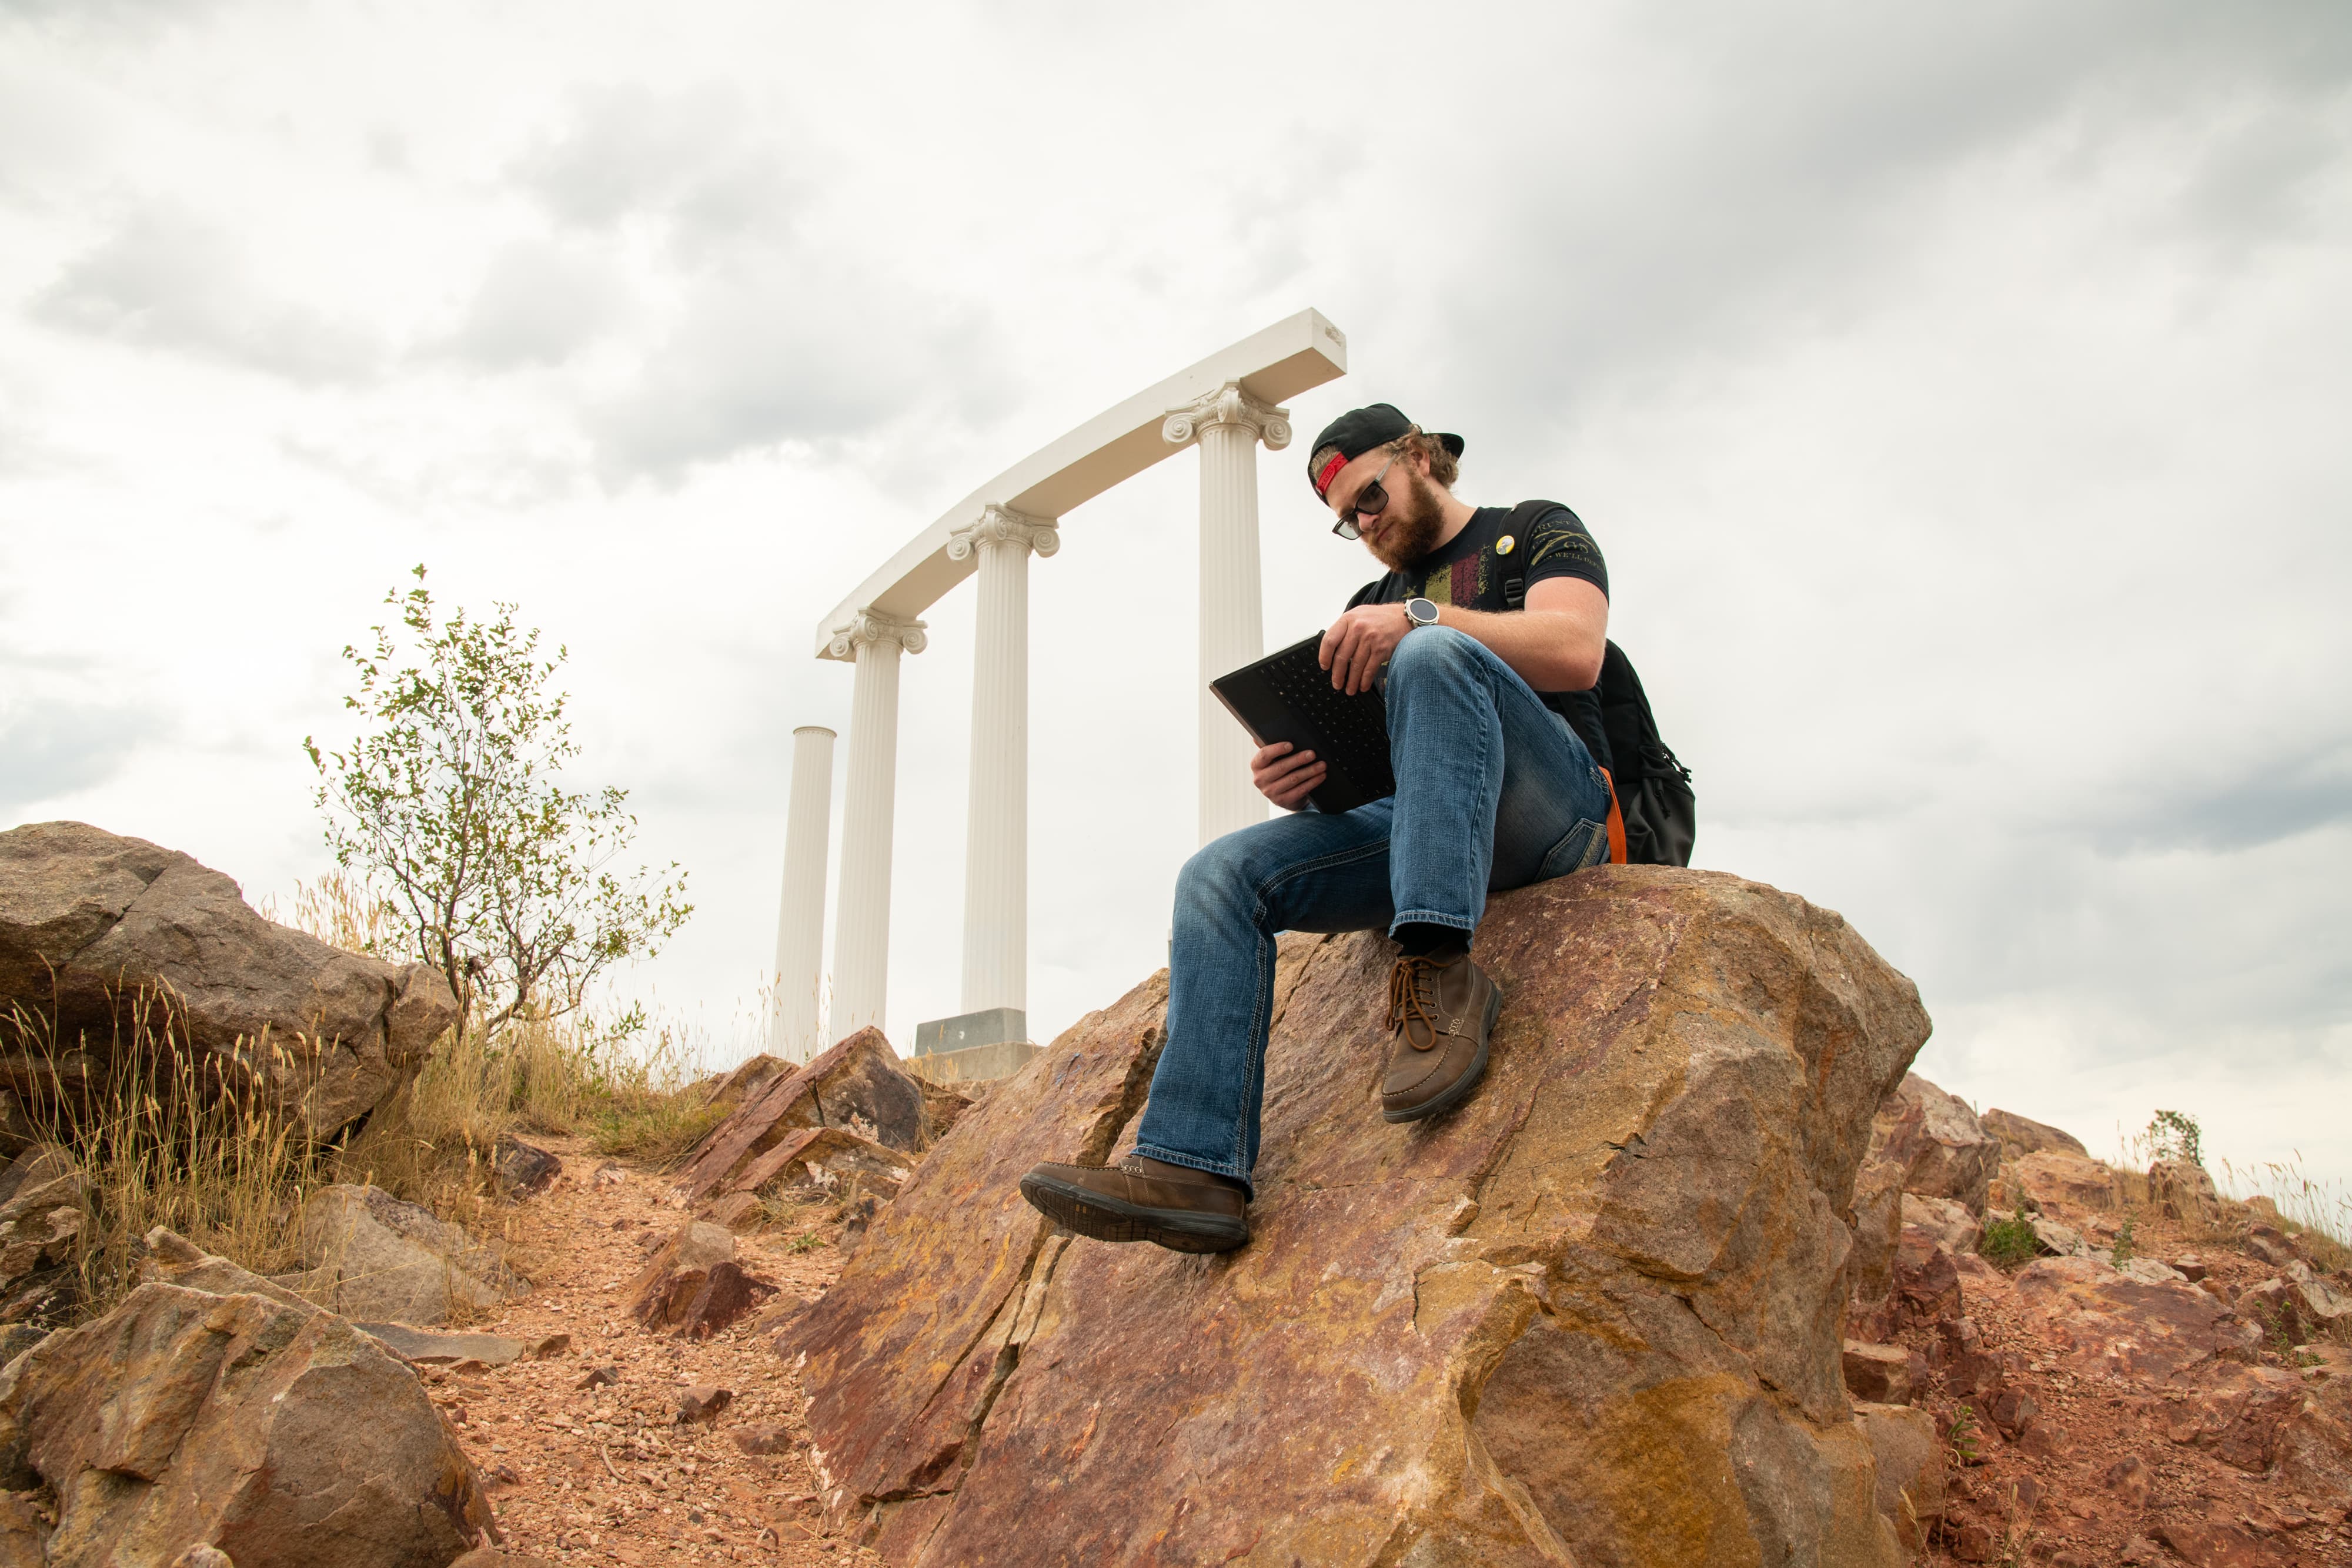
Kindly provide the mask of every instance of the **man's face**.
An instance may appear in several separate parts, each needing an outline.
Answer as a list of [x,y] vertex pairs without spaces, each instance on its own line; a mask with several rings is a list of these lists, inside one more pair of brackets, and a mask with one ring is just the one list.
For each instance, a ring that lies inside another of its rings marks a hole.
[[[1382,445],[1357,456],[1336,476],[1327,495],[1334,512],[1340,519],[1354,519],[1366,548],[1390,570],[1403,568],[1429,554],[1444,528],[1443,501],[1422,470],[1427,459]],[[1355,509],[1376,480],[1388,496],[1385,507],[1375,516],[1364,516]]]

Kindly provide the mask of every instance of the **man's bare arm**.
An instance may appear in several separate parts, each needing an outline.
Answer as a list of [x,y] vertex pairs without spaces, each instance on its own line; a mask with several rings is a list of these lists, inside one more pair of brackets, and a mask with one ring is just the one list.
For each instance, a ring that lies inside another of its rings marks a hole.
[[[1553,577],[1529,586],[1523,612],[1483,612],[1440,605],[1439,623],[1460,631],[1485,644],[1538,691],[1581,691],[1597,684],[1606,644],[1608,600],[1596,586],[1580,579]],[[1368,689],[1410,626],[1401,604],[1366,605],[1345,612],[1326,633],[1320,656],[1339,689],[1353,692]]]
[[1598,586],[1580,579],[1561,577],[1544,580],[1529,585],[1523,612],[1493,613],[1441,607],[1439,623],[1454,626],[1486,645],[1538,691],[1582,691],[1597,685],[1605,651],[1609,602]]

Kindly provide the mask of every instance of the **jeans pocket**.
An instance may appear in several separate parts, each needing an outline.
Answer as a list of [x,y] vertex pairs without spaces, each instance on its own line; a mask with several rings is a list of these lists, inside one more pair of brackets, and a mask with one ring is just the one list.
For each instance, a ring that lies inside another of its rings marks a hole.
[[1549,851],[1542,862],[1537,880],[1548,880],[1588,868],[1600,862],[1607,853],[1607,831],[1604,823],[1582,819]]

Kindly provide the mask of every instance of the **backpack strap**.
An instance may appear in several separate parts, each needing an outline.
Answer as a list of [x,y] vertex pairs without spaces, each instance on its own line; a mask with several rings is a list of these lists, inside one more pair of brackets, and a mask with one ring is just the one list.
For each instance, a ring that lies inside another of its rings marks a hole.
[[1606,822],[1607,835],[1610,848],[1609,863],[1621,865],[1628,863],[1628,842],[1626,830],[1612,770],[1604,768],[1599,769],[1609,789],[1609,801]]
[[[1504,559],[1503,597],[1507,610],[1518,611],[1524,608],[1527,589],[1524,571],[1525,553],[1516,549]],[[1510,511],[1505,530],[1518,538],[1526,536],[1538,519],[1552,511],[1565,509],[1559,502],[1538,499],[1522,501]]]

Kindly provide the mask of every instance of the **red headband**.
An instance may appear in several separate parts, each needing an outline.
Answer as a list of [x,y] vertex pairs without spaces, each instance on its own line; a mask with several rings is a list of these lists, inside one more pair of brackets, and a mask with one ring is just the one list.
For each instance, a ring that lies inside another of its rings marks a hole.
[[1342,452],[1335,452],[1331,457],[1317,473],[1314,483],[1318,497],[1328,499],[1328,489],[1337,475],[1351,460]]

